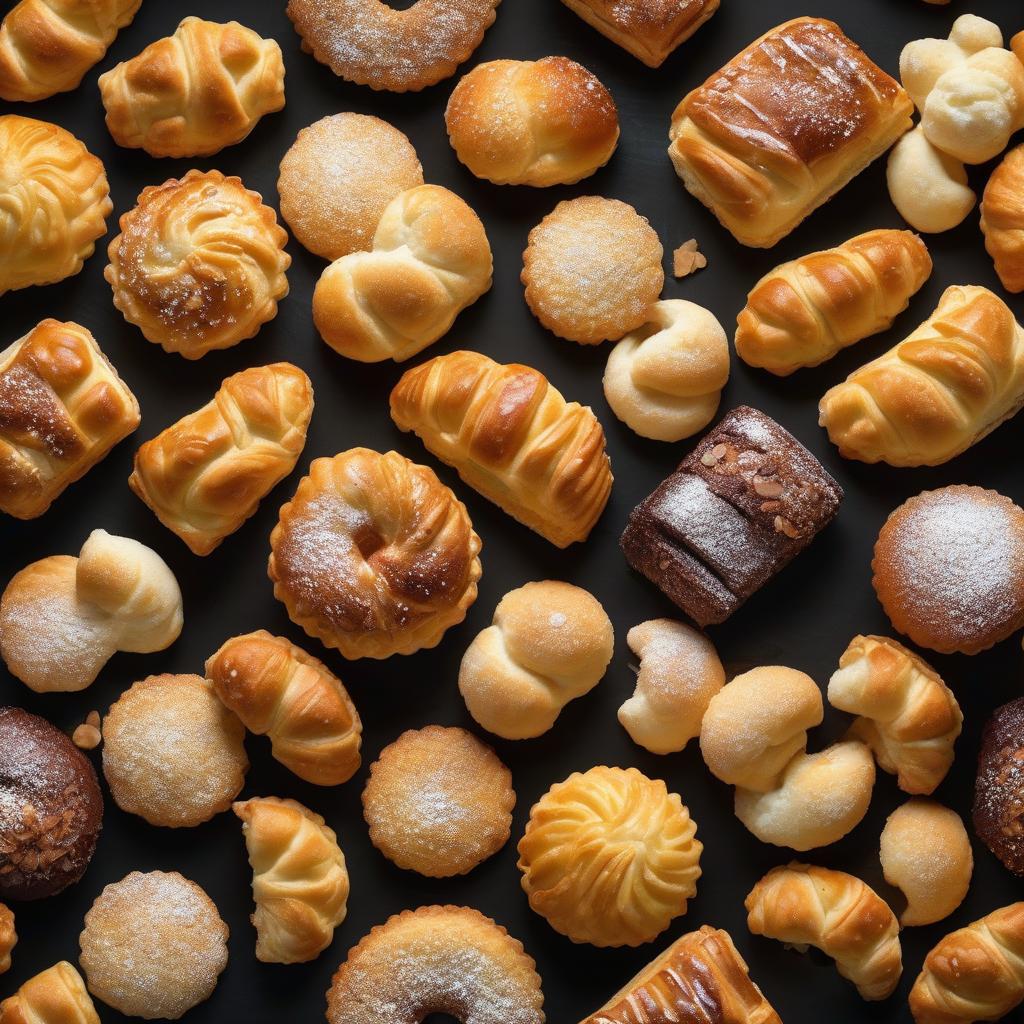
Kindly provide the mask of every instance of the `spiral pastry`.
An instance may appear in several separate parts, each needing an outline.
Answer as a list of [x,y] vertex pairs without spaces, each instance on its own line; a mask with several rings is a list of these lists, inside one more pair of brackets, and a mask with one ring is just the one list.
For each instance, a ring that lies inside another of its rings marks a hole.
[[188,359],[198,359],[210,350],[227,348],[255,335],[261,326],[277,314],[277,302],[289,292],[286,271],[291,261],[284,249],[288,236],[259,194],[246,189],[239,178],[192,170],[183,177],[143,189],[136,207],[120,218],[121,233],[110,243],[105,277],[112,287],[116,308],[151,341]]
[[0,294],[25,287],[57,282],[80,272],[84,262],[94,251],[96,239],[106,233],[106,218],[113,209],[104,166],[75,136],[54,124],[17,115],[0,115]]
[[695,838],[696,826],[678,795],[668,792],[663,781],[650,779],[637,770],[599,766],[554,785],[532,809],[526,831],[518,846],[522,884],[533,910],[545,917],[553,928],[573,941],[601,946],[635,946],[651,941],[669,926],[672,919],[686,912],[687,901],[695,895],[702,844]]

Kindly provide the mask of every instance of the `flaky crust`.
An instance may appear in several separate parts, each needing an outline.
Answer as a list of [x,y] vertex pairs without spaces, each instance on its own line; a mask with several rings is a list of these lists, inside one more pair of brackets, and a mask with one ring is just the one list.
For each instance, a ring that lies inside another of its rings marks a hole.
[[1010,292],[1017,293],[1024,291],[1024,144],[1010,151],[993,172],[985,189],[981,207],[981,225],[987,251],[994,261],[996,271],[1005,289]]
[[307,428],[313,411],[313,390],[307,374],[288,362],[247,369],[226,379],[209,403],[175,423],[137,449],[129,485],[167,527],[180,537],[196,555],[207,555],[255,513],[262,498],[293,469],[305,445]]
[[407,372],[391,392],[391,417],[401,430],[415,432],[434,455],[455,468],[464,482],[558,547],[585,540],[603,511],[611,491],[612,477],[602,427],[590,408],[567,402],[539,371],[520,364],[501,365],[479,353],[462,351],[435,358]]
[[68,485],[79,479],[107,455],[114,446],[136,429],[140,421],[139,403],[87,329],[76,323],[47,319],[0,353],[0,510],[23,520],[41,516]]
[[[6,973],[11,967],[11,957],[12,951],[19,940],[15,930],[15,914],[4,904],[0,902],[0,974]],[[0,1005],[0,1020],[2,1020],[3,1009]]]
[[0,1023],[5,1024],[101,1024],[83,980],[73,965],[65,961],[61,961],[31,978],[20,986],[15,994],[0,1002]]
[[284,603],[290,618],[308,633],[349,658],[385,658],[435,646],[448,628],[462,621],[477,595],[481,543],[463,505],[429,468],[417,465],[395,452],[383,454],[357,447],[332,458],[315,459],[292,499],[282,507],[279,521],[272,533],[268,570],[276,597]]

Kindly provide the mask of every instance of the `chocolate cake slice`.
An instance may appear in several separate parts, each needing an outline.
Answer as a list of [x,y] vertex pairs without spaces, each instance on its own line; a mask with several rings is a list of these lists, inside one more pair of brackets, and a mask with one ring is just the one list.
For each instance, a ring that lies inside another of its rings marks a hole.
[[812,541],[818,532],[836,516],[843,491],[812,454],[774,420],[757,410],[743,405],[729,412],[659,487],[632,512],[620,542],[629,564],[646,576],[701,626],[722,622]]

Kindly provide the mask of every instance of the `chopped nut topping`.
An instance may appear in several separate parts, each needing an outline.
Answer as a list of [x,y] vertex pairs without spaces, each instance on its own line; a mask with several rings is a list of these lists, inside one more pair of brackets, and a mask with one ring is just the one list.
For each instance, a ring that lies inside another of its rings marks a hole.
[[696,239],[689,239],[674,251],[673,258],[673,273],[676,278],[681,278],[689,275],[707,266],[707,259],[698,249],[698,245]]
[[800,535],[794,524],[783,516],[777,515],[774,520],[774,527],[776,531],[784,534],[792,539],[797,539]]
[[778,498],[783,492],[783,486],[780,481],[756,476],[753,479],[753,489],[759,496],[771,499]]

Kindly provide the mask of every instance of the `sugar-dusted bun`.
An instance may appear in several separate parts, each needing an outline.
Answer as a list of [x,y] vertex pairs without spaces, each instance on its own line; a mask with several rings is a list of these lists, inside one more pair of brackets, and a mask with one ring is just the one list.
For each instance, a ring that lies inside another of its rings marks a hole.
[[1010,151],[993,172],[985,189],[981,206],[981,228],[984,234],[986,249],[994,261],[996,271],[1005,289],[1010,292],[1017,293],[1024,291],[1024,144]]
[[552,728],[564,705],[590,691],[604,677],[614,649],[613,627],[600,602],[587,591],[562,581],[531,582],[506,594],[496,608],[492,625],[477,635],[463,657],[459,675],[459,689],[473,718],[487,730],[508,740],[537,737]]
[[609,161],[619,138],[618,114],[610,93],[590,71],[566,57],[553,56],[534,61],[498,60],[480,64],[461,78],[449,98],[445,118],[450,141],[460,161],[475,175],[498,184],[545,186],[574,183],[589,176]]
[[704,714],[700,734],[701,753],[710,771],[723,782],[759,792],[768,792],[778,786],[788,764],[807,747],[807,730],[820,724],[823,718],[823,701],[817,684],[807,674],[782,666],[767,666],[753,669],[734,678],[711,699]]
[[634,741],[653,753],[664,754],[682,750],[690,740],[700,735],[702,722],[709,703],[725,684],[725,672],[714,645],[704,634],[683,623],[667,619],[656,619],[641,623],[630,630],[627,636],[628,647],[640,660],[635,691],[619,708],[618,719]]
[[891,885],[901,890],[908,903],[900,918],[903,926],[918,926],[932,924],[947,917],[960,905],[967,893],[973,872],[973,856],[970,841],[962,820],[957,813],[933,800],[914,798],[899,806],[887,820],[880,837],[880,858],[885,880]]
[[5,1024],[102,1024],[82,978],[74,966],[66,961],[61,961],[24,982],[14,994],[0,1002],[0,1023]]
[[762,842],[804,851],[831,844],[841,839],[861,821],[867,812],[875,779],[875,767],[870,751],[864,744],[856,741],[845,741],[813,754],[798,753],[788,765],[777,788],[764,794],[738,787],[735,797],[735,812],[744,825]]
[[962,163],[932,146],[919,125],[899,140],[890,152],[887,167],[887,180],[890,197],[901,216],[916,230],[925,233],[941,233],[956,227],[966,218],[976,203],[976,195],[968,185],[967,173]]
[[1024,698],[1019,698],[997,708],[988,719],[983,732],[978,762],[973,810],[973,825],[977,835],[1010,872],[1024,878],[1024,780],[1020,767],[1024,760]]
[[721,393],[729,377],[730,360],[728,340],[720,323],[710,311],[687,300],[672,299],[657,301],[649,310],[647,322],[624,337],[610,352],[603,382],[605,397],[616,416],[642,437],[665,441],[678,441],[695,434],[709,423],[718,409]]

